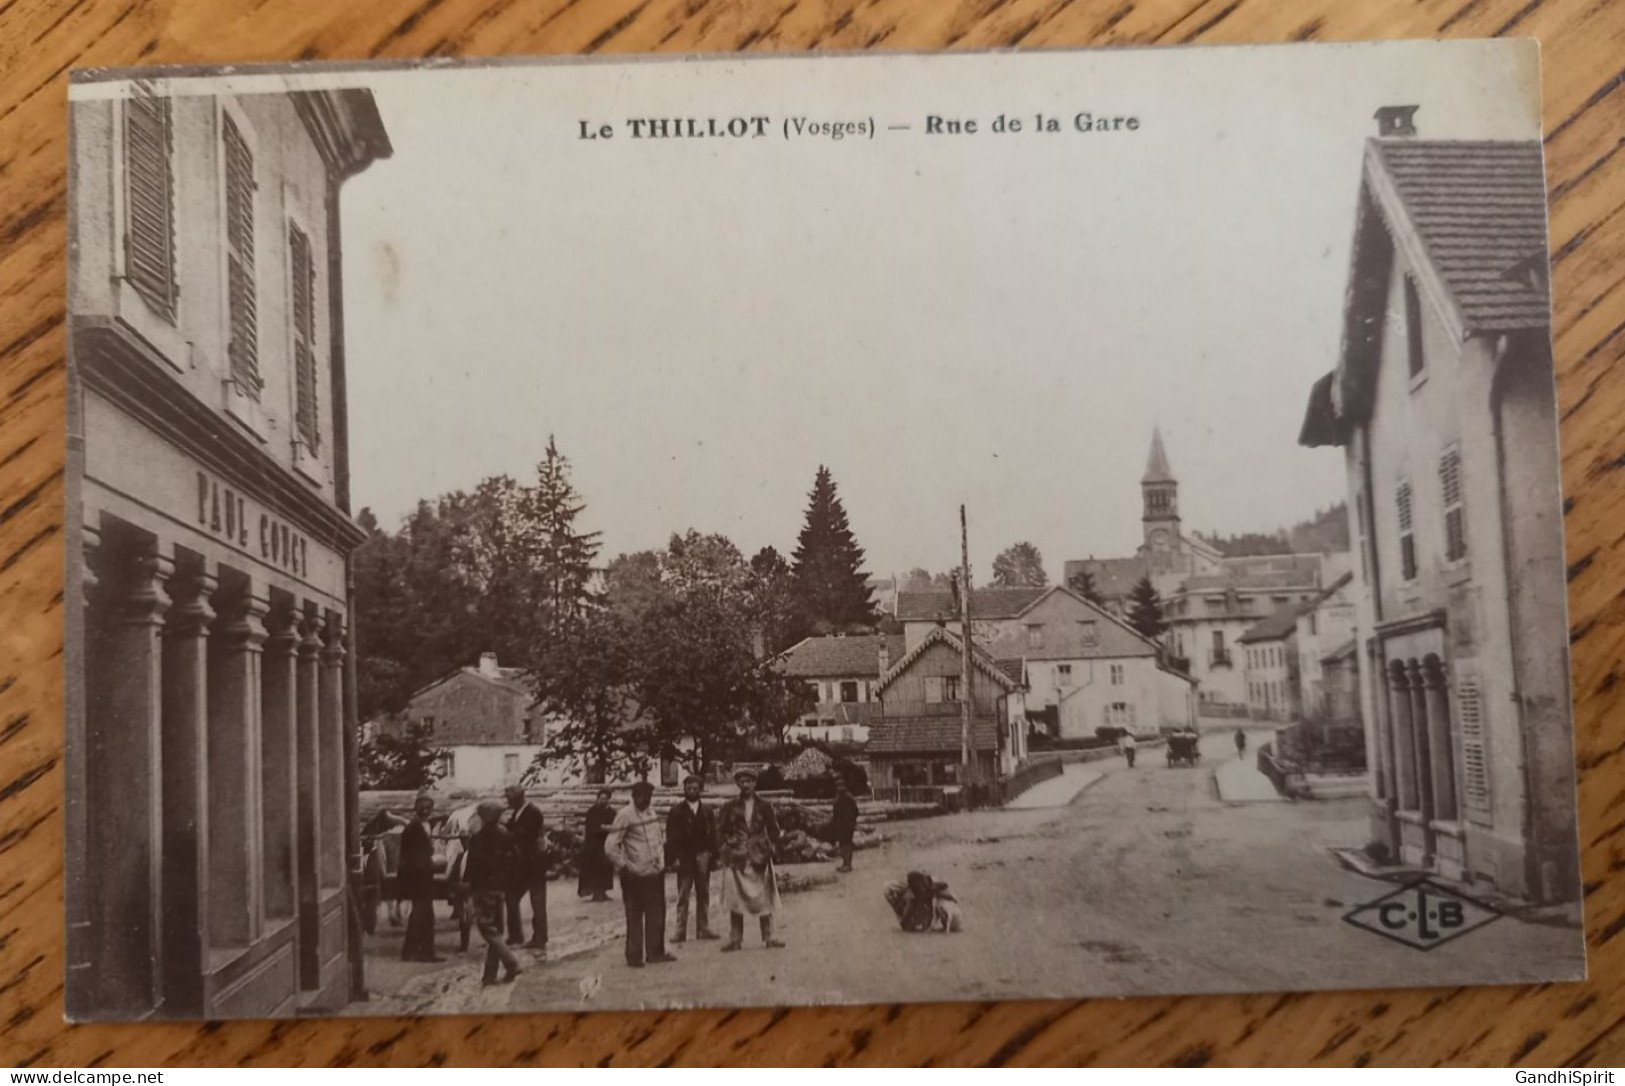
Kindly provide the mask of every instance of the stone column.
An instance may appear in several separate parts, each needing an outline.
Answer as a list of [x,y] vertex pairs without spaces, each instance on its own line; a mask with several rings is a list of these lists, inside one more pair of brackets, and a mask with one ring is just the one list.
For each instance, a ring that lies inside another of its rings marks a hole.
[[216,578],[198,565],[171,578],[167,587],[172,604],[167,616],[163,648],[162,773],[165,1005],[171,1016],[203,1015],[203,978],[207,946],[208,768],[208,649],[210,626],[216,617],[209,600],[218,588]]
[[297,886],[299,906],[300,978],[301,987],[311,989],[320,987],[319,934],[319,845],[321,838],[320,782],[321,766],[319,720],[319,657],[322,647],[316,617],[302,613],[299,618],[296,675],[296,750]]
[[262,660],[261,762],[265,913],[267,920],[284,920],[296,917],[298,876],[297,755],[299,617],[290,604],[274,609],[268,622],[269,636],[265,644]]
[[1413,719],[1408,679],[1402,661],[1392,661],[1387,668],[1389,703],[1394,739],[1393,766],[1395,774],[1396,794],[1399,810],[1418,810],[1420,806],[1419,790],[1415,769]]
[[344,805],[343,742],[344,712],[343,689],[343,663],[345,655],[345,636],[342,616],[329,613],[323,624],[323,647],[320,658],[319,681],[319,707],[321,818],[320,869],[323,889],[342,887],[344,879]]
[[260,655],[267,635],[262,621],[270,609],[262,586],[247,581],[216,600],[219,617],[214,625],[209,674],[208,794],[210,810],[208,850],[209,943],[213,947],[246,947],[259,936],[263,919],[259,766],[261,694]]
[[1430,749],[1430,730],[1425,687],[1419,662],[1412,658],[1405,665],[1413,726],[1413,740],[1415,764],[1415,779],[1418,784],[1421,813],[1425,823],[1435,819],[1436,806]]
[[174,567],[170,559],[149,549],[119,560],[103,581],[107,605],[101,610],[102,642],[86,705],[87,830],[86,857],[93,938],[92,968],[105,1011],[138,1016],[159,1008],[163,965],[160,848],[161,818],[161,745],[162,631],[168,602],[162,590]]
[[1428,736],[1435,818],[1444,821],[1455,821],[1458,817],[1457,792],[1455,782],[1456,761],[1451,727],[1448,689],[1442,661],[1430,654],[1420,667],[1424,698],[1427,709]]
[[80,535],[79,598],[66,600],[65,635],[69,666],[64,689],[66,765],[65,810],[67,841],[65,861],[66,953],[65,1003],[70,1017],[88,1017],[101,1010],[96,975],[92,866],[87,861],[90,846],[87,771],[90,750],[85,709],[92,685],[100,671],[97,649],[103,616],[97,604],[97,561],[101,538],[99,519],[87,516]]

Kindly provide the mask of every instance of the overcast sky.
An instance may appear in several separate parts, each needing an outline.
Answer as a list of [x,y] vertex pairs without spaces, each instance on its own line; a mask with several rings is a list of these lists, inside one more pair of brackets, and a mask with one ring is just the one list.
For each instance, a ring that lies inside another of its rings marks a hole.
[[[997,550],[1024,538],[1039,545],[1052,578],[1070,556],[1130,554],[1141,538],[1139,484],[1153,423],[1162,425],[1188,530],[1273,530],[1344,497],[1340,452],[1295,445],[1310,383],[1335,363],[1360,160],[1376,106],[1414,102],[1424,138],[1532,138],[1539,130],[1531,50],[1504,42],[1240,50],[1142,50],[1061,54],[509,67],[369,75],[395,154],[346,184],[343,217],[354,502],[392,526],[418,501],[501,472],[525,478],[554,433],[610,554],[661,545],[674,529],[725,532],[748,554],[764,544],[792,550],[816,467],[829,465],[874,575],[957,562],[957,504],[968,503],[979,579]],[[772,116],[772,136],[743,142],[630,140],[626,118]],[[777,128],[785,116],[877,121],[875,140],[785,140]],[[1136,133],[1077,134],[1070,123],[1079,110],[1139,117]],[[1001,111],[1030,127],[1038,110],[1063,120],[1058,135],[986,133]],[[927,113],[979,120],[977,136],[925,136]],[[620,129],[609,142],[576,139],[581,118]]]

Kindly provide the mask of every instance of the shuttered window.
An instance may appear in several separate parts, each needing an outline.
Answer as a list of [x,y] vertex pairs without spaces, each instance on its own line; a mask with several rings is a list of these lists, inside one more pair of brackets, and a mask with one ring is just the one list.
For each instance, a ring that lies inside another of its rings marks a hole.
[[317,375],[315,355],[315,268],[309,239],[298,227],[290,224],[289,229],[293,325],[293,357],[295,373],[295,416],[297,438],[312,453],[319,448],[319,430],[317,404]]
[[125,193],[124,250],[124,277],[155,312],[174,323],[178,290],[176,271],[174,227],[173,123],[171,99],[138,91],[123,104]]
[[1417,563],[1414,530],[1414,503],[1411,485],[1407,482],[1399,485],[1396,494],[1396,502],[1400,542],[1402,579],[1406,581],[1415,580],[1417,573]]
[[1467,550],[1462,494],[1460,453],[1458,449],[1450,448],[1442,455],[1439,468],[1443,505],[1447,560],[1456,561],[1465,557]]
[[222,139],[224,162],[227,292],[229,334],[228,355],[232,379],[241,391],[257,399],[263,386],[258,363],[257,301],[256,295],[254,210],[256,189],[253,154],[231,115],[222,113]]
[[1468,818],[1483,825],[1491,823],[1491,804],[1487,744],[1483,702],[1476,661],[1458,661],[1454,667],[1456,674],[1456,709],[1459,726],[1462,774],[1462,806]]
[[1407,362],[1409,375],[1414,378],[1419,376],[1425,371],[1425,362],[1420,301],[1415,281],[1408,275],[1404,280],[1405,326],[1407,341]]

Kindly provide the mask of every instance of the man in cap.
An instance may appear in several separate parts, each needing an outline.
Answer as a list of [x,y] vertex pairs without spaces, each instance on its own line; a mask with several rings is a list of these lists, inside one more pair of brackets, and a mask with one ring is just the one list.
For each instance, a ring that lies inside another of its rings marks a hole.
[[689,774],[683,782],[684,799],[671,808],[667,824],[666,844],[668,864],[676,869],[677,877],[676,927],[671,941],[678,943],[686,942],[689,898],[692,891],[696,904],[696,939],[719,939],[709,925],[710,881],[716,845],[715,812],[700,801],[704,783],[699,776]]
[[[508,808],[503,817],[503,824],[513,838],[517,856],[513,878],[507,892],[507,912],[508,942],[513,946],[526,945],[531,949],[545,952],[548,936],[545,819],[539,807],[530,801],[523,786],[511,785],[504,790]],[[523,897],[530,896],[532,919],[532,935],[529,943],[525,944],[521,908]]]
[[470,887],[477,926],[488,946],[482,983],[489,985],[498,983],[497,966],[499,962],[506,968],[500,983],[509,983],[522,971],[519,962],[504,940],[504,928],[507,892],[513,878],[515,854],[512,838],[500,824],[503,814],[503,805],[493,800],[482,802],[477,809],[481,827],[469,838],[463,878]]
[[723,902],[730,915],[730,939],[721,949],[726,952],[739,950],[742,945],[746,914],[758,917],[764,945],[770,948],[784,947],[784,943],[774,937],[773,917],[780,900],[773,860],[780,838],[776,816],[770,804],[755,795],[757,775],[752,769],[740,769],[734,776],[740,795],[724,805],[718,820],[719,851],[722,868]]
[[605,843],[605,856],[620,876],[627,925],[626,958],[629,966],[642,967],[646,963],[662,963],[676,961],[665,949],[665,835],[661,820],[652,807],[653,785],[647,781],[639,781],[632,786],[632,802],[617,813]]

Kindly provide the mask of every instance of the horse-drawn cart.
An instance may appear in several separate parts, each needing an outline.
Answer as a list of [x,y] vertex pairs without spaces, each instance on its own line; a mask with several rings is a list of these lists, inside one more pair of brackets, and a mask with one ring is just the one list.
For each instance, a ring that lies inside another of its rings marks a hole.
[[[409,820],[385,809],[376,815],[362,828],[361,918],[364,931],[369,935],[377,932],[380,907],[387,904],[390,924],[399,928],[403,922],[401,906],[403,899],[398,882],[402,833]],[[473,916],[463,896],[461,884],[466,839],[474,831],[476,807],[470,806],[430,821],[431,837],[434,848],[434,900],[448,902],[459,923],[463,948],[467,949]]]
[[1176,732],[1169,735],[1167,741],[1166,759],[1168,767],[1183,766],[1194,766],[1199,762],[1198,735],[1194,732]]

